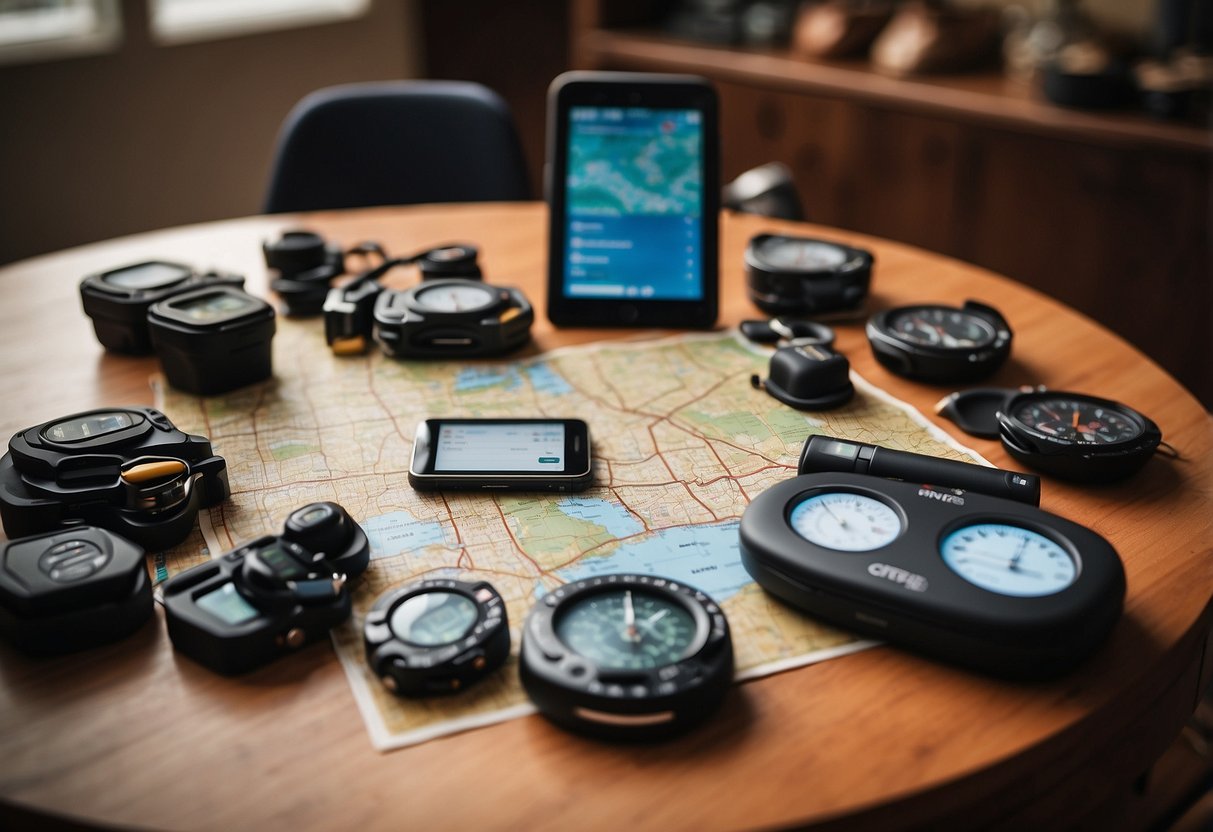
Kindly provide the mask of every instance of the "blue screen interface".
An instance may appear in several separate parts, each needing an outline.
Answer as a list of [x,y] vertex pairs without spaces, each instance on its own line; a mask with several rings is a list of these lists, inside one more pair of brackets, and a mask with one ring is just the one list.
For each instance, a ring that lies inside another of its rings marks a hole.
[[703,275],[700,220],[703,201],[703,148],[702,115],[698,110],[587,106],[570,108],[564,267],[564,296],[588,299],[624,298],[689,301],[703,300]]

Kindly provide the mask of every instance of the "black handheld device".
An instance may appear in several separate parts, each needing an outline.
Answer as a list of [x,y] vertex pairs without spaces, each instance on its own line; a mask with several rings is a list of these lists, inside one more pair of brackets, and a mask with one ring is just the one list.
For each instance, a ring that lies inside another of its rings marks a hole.
[[274,309],[263,300],[234,287],[217,287],[197,290],[159,302],[149,309],[148,322],[154,347],[159,356],[167,379],[174,387],[199,395],[214,395],[267,379],[272,373],[271,342],[276,330]]
[[823,435],[813,435],[807,439],[801,453],[798,470],[800,474],[824,472],[850,472],[973,491],[1017,501],[1038,507],[1040,500],[1040,479],[1037,475],[1011,471],[882,447]]
[[930,304],[899,307],[878,312],[869,319],[865,329],[874,356],[885,368],[898,375],[932,383],[948,383],[973,381],[992,374],[1005,362],[1011,351],[1013,331],[998,309],[969,299],[960,307]]
[[507,490],[572,492],[584,490],[593,482],[588,424],[578,419],[502,419],[434,419],[421,421],[417,428],[408,479],[416,490]]
[[132,633],[152,616],[153,602],[143,549],[115,534],[93,526],[81,526],[22,539],[0,545],[0,634],[21,650],[34,655],[58,654],[108,643]]
[[10,439],[8,452],[0,460],[0,513],[7,536],[20,537],[81,524],[94,525],[109,529],[155,552],[182,541],[192,528],[198,509],[214,505],[229,496],[225,459],[214,454],[209,439],[179,431],[163,413],[143,406],[88,411],[53,420],[18,432]]
[[349,616],[352,607],[346,580],[364,571],[369,559],[369,543],[363,529],[338,504],[324,502],[305,505],[288,516],[282,536],[266,535],[174,577],[164,585],[164,603],[169,635],[175,648],[206,667],[228,676],[251,670],[325,636],[331,628]]
[[744,512],[739,529],[742,564],[765,590],[815,617],[931,655],[1003,677],[1044,678],[1066,672],[1098,647],[1120,616],[1126,587],[1123,567],[1113,546],[1089,529],[1024,503],[967,491],[940,488],[858,474],[827,472],[797,476],[761,493]]
[[92,321],[98,341],[109,351],[132,354],[146,354],[152,352],[152,342],[147,319],[149,309],[153,304],[195,289],[222,286],[241,288],[244,284],[244,276],[213,271],[202,273],[185,264],[162,261],[145,261],[86,276],[79,285],[83,311]]
[[550,218],[547,315],[557,326],[626,326],[704,328],[714,325],[718,309],[718,216],[720,207],[717,96],[708,80],[692,76],[599,72],[569,72],[558,77],[549,89],[546,182]]

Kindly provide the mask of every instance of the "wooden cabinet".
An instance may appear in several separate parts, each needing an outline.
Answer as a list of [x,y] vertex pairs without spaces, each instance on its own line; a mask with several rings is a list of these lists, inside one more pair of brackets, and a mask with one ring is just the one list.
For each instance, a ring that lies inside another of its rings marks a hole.
[[713,47],[669,38],[657,31],[656,3],[583,0],[574,7],[571,52],[577,67],[698,73],[714,79],[721,96],[723,176],[727,179],[752,166],[778,159],[791,167],[809,220],[903,241],[969,261],[1016,279],[1068,303],[1122,335],[1176,376],[1209,407],[1213,406],[1213,223],[1211,212],[1213,142],[1209,130],[1190,125],[1158,123],[1136,113],[1097,114],[1060,109],[1040,99],[1034,90],[993,73],[928,79],[894,79],[871,72],[863,62],[812,63],[794,58],[786,50]]

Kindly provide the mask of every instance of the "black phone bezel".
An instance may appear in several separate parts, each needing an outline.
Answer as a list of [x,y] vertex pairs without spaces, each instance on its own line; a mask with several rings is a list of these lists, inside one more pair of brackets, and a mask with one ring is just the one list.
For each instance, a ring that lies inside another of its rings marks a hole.
[[[709,80],[697,76],[638,73],[581,71],[562,74],[554,80],[548,92],[547,152],[545,172],[545,194],[549,207],[549,242],[547,316],[556,326],[711,328],[716,322],[719,305],[719,215],[720,211],[719,110],[717,93]],[[563,293],[565,248],[563,230],[567,221],[567,192],[563,172],[568,166],[569,108],[584,105],[642,107],[699,110],[703,119],[701,235],[702,297],[695,301],[636,299],[570,298]]]
[[[410,484],[417,490],[469,490],[578,491],[588,487],[592,480],[592,460],[588,423],[580,419],[516,418],[439,418],[422,420],[418,423],[408,475]],[[561,424],[565,426],[564,468],[559,472],[550,472],[486,470],[453,472],[439,471],[435,469],[436,442],[432,441],[442,424],[471,424],[482,425],[519,424]]]

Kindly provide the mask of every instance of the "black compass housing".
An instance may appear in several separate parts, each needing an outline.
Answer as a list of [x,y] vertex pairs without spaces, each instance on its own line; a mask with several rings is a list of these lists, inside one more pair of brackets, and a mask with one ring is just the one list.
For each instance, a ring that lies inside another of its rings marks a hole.
[[[1013,333],[1005,318],[995,308],[969,299],[960,308],[934,304],[907,306],[885,310],[872,315],[866,326],[866,333],[875,358],[891,372],[911,379],[942,384],[975,381],[994,373],[1010,355]],[[967,343],[952,345],[943,344],[944,335],[923,338],[913,334],[913,321],[921,321],[927,334],[944,326],[963,326],[980,335],[974,338],[964,337]]]
[[[374,335],[385,354],[397,358],[433,358],[478,357],[498,355],[517,349],[529,340],[534,317],[533,307],[521,291],[511,287],[500,287],[467,278],[446,278],[426,281],[405,291],[383,291],[378,294],[374,308]],[[426,296],[437,292],[456,291],[470,288],[485,296],[485,302],[470,308],[449,310],[436,308],[426,303]]]

